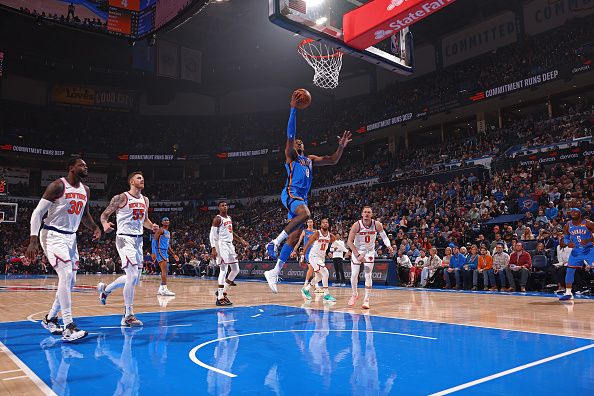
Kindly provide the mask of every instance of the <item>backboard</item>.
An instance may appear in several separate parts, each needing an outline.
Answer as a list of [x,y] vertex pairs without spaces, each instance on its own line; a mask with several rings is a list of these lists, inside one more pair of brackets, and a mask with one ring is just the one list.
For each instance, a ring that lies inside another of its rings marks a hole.
[[408,75],[414,71],[413,47],[412,36],[408,27],[389,37],[374,46],[361,50],[350,46],[345,43],[343,37],[343,16],[349,12],[371,1],[372,0],[269,0],[269,19],[275,24],[285,29],[305,37],[324,42],[340,51],[401,74]]
[[0,223],[16,223],[17,219],[18,209],[18,204],[16,203],[4,202],[0,202]]

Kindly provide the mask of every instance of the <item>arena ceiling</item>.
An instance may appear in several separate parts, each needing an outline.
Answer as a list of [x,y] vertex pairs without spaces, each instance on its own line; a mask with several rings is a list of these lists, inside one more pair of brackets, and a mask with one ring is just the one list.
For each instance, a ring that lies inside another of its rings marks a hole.
[[[296,81],[308,81],[311,77],[311,70],[295,51],[300,38],[268,22],[268,2],[264,0],[224,0],[214,2],[179,28],[165,34],[161,38],[172,41],[191,48],[200,49],[203,53],[203,92],[213,95],[264,86],[277,86],[294,87]],[[425,43],[436,44],[441,36],[460,29],[507,10],[516,10],[521,8],[521,1],[509,0],[458,0],[444,11],[431,16],[412,27],[416,47]],[[346,79],[350,77],[372,72],[376,67],[364,62],[346,56],[341,78]]]

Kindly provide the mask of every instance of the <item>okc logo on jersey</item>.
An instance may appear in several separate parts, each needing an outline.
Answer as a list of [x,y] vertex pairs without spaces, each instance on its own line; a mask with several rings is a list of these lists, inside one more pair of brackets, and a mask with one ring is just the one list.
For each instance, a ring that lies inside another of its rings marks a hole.
[[298,162],[302,165],[308,167],[309,167],[311,163],[311,160],[308,158],[298,158]]

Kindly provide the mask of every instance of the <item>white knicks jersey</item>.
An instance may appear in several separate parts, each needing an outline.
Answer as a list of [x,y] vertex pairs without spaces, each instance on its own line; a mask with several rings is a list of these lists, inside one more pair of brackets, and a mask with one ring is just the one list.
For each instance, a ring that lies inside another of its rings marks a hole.
[[359,220],[359,230],[356,235],[354,239],[354,244],[359,252],[370,252],[375,251],[375,245],[377,234],[375,223],[374,219],[369,227],[367,227],[364,225],[362,220]]
[[229,216],[225,217],[220,215],[216,215],[221,219],[221,223],[218,228],[218,241],[221,243],[233,243],[233,230],[232,221]]
[[48,211],[48,214],[44,221],[44,226],[48,226],[59,230],[71,233],[75,233],[78,229],[83,216],[88,199],[87,193],[83,184],[80,182],[78,187],[71,186],[64,177],[59,179],[64,185],[64,191],[62,195],[53,202]]
[[143,226],[146,216],[147,209],[145,200],[141,193],[139,197],[135,197],[129,193],[125,191],[126,203],[116,210],[117,232],[118,235],[130,235],[135,236],[142,235],[144,231]]
[[309,255],[314,255],[322,259],[325,259],[327,250],[331,243],[331,239],[329,230],[327,235],[323,235],[321,230],[317,230],[318,238],[312,245]]

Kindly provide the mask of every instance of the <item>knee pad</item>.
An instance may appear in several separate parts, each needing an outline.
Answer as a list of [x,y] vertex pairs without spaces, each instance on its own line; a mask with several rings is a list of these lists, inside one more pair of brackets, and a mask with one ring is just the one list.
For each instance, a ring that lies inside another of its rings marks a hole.
[[572,268],[568,267],[566,272],[565,281],[566,284],[573,284],[575,276],[576,268]]

